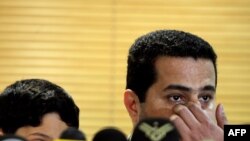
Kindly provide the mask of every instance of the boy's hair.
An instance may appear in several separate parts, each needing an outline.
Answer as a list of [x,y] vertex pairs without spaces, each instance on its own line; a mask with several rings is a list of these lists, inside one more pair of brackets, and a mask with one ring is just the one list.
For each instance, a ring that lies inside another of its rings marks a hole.
[[28,79],[24,80],[18,81],[13,84],[9,86],[4,90],[0,96],[0,127],[4,133],[12,134],[16,132],[18,128],[25,126],[35,126],[33,127],[39,126],[44,115],[48,113],[54,112],[58,114],[63,122],[72,127],[79,128],[79,109],[72,99],[64,89],[57,85],[46,80],[38,79]]

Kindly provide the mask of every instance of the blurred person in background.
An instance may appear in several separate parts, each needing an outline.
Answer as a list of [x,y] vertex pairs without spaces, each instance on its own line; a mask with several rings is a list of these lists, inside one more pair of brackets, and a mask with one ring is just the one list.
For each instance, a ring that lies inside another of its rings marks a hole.
[[64,89],[57,85],[53,83],[46,80],[38,79],[24,79],[16,82],[7,87],[0,95],[0,132],[2,135],[9,134],[14,134],[25,138],[29,141],[50,141],[59,137],[62,132],[69,127],[79,128],[79,109],[72,98]]

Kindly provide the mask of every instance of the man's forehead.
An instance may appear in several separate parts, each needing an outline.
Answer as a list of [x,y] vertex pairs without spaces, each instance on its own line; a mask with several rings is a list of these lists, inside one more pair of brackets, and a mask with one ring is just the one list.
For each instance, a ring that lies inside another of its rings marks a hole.
[[198,59],[196,60],[192,58],[171,57],[161,57],[157,59],[155,63],[155,67],[156,73],[164,72],[165,73],[169,73],[173,74],[184,73],[184,75],[188,75],[185,73],[201,73],[209,71],[215,75],[215,69],[213,64],[211,60],[205,59]]
[[195,89],[200,89],[205,86],[208,85],[215,87],[215,83],[216,79],[215,72],[213,65],[211,61],[207,59],[201,59],[195,60],[192,58],[186,58],[166,57],[162,57],[157,60],[157,61],[155,65],[156,71],[156,79],[155,84],[159,81],[164,84],[166,88],[166,85],[175,84],[181,85]]

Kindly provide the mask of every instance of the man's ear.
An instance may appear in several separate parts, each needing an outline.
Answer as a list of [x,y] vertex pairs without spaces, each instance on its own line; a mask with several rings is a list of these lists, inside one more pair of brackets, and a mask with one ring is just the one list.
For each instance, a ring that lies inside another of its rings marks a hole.
[[124,96],[124,104],[127,110],[132,121],[134,125],[134,126],[138,123],[139,119],[140,111],[141,113],[140,109],[141,111],[140,106],[140,102],[138,97],[135,93],[135,92],[129,89],[127,89],[126,91],[125,89]]

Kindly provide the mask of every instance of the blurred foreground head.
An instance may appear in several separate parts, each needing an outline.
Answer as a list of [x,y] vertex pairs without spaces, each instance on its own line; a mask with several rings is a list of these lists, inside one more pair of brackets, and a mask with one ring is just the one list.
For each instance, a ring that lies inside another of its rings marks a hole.
[[127,141],[126,135],[121,131],[117,128],[113,127],[108,127],[104,128],[95,133],[95,134],[92,141]]
[[179,133],[175,127],[173,123],[172,123],[168,120],[161,118],[147,118],[142,120],[135,126],[135,127],[130,141],[178,141],[180,140],[180,136]]

